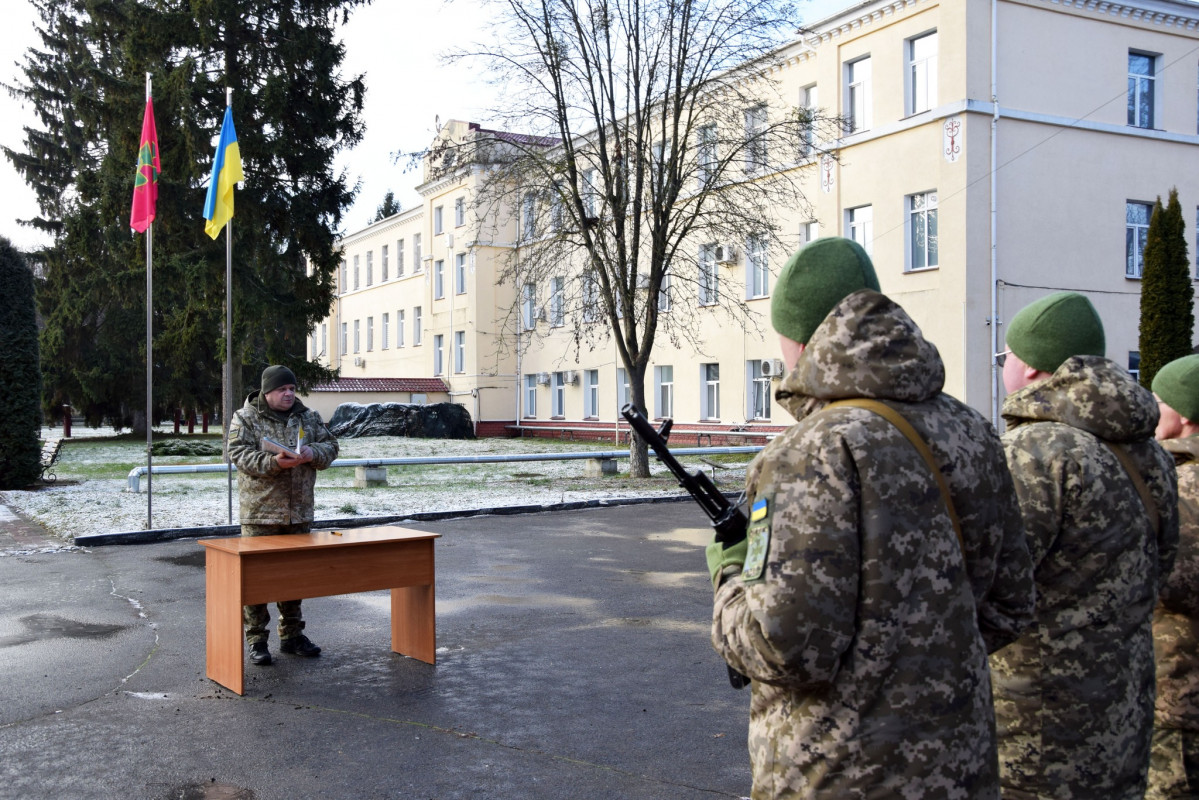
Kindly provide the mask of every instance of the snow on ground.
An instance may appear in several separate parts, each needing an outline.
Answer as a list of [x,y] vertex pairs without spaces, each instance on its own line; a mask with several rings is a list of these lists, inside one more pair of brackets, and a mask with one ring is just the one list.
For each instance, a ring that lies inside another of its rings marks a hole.
[[[55,471],[59,482],[37,490],[0,492],[0,508],[8,507],[66,539],[85,534],[229,524],[229,481],[225,474],[182,474],[154,475],[149,506],[151,525],[147,525],[147,478],[142,475],[140,493],[128,492],[128,471],[146,464],[146,442],[128,436],[117,439],[111,429],[76,428],[65,442]],[[319,474],[315,494],[317,520],[455,511],[518,505],[545,505],[590,500],[679,495],[681,491],[673,477],[651,456],[651,479],[629,479],[627,458],[618,460],[617,475],[584,479],[584,461],[540,461],[387,467],[388,486],[365,489],[354,488],[354,468],[332,468]],[[573,442],[543,439],[440,440],[399,437],[367,437],[341,440],[340,459],[468,456],[604,451],[627,453],[627,446],[606,442]],[[717,470],[693,457],[680,458],[686,467],[716,474],[721,490],[736,491],[742,487],[747,456],[730,456],[725,470]],[[220,457],[154,456],[153,465],[221,463]],[[238,522],[237,476],[232,480],[232,520]],[[155,433],[157,440],[172,431],[168,425]],[[62,429],[47,429],[43,435],[58,437]]]

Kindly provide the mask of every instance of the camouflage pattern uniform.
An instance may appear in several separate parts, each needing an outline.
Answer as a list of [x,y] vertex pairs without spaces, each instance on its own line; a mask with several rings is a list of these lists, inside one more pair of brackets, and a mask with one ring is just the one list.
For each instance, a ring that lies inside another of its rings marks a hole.
[[[843,299],[821,323],[775,397],[799,422],[773,441],[751,463],[746,482],[752,513],[747,563],[740,575],[726,579],[715,594],[712,644],[730,665],[753,679],[749,736],[755,798],[898,798],[987,800],[999,797],[995,728],[986,653],[1016,639],[1033,620],[1034,592],[1031,567],[1010,478],[995,430],[976,412],[941,392],[945,371],[938,352],[900,307],[878,292],[862,290]],[[848,397],[878,398],[899,411],[928,443],[947,481],[963,527],[965,558],[935,479],[910,441],[888,421],[867,409],[843,407],[821,411],[830,401]]]
[[[1159,415],[1154,397],[1117,364],[1098,356],[1075,356],[1066,360],[1052,375],[1007,396],[1002,410],[1009,427],[1003,438],[1036,571],[1037,627],[992,658],[1004,798],[1140,799],[1145,792],[1154,699],[1154,672],[1151,620],[1160,575],[1169,574],[1178,544],[1177,489],[1173,459],[1152,439]],[[1156,534],[1141,497],[1119,460],[1099,439],[1120,445],[1136,464],[1153,497],[1161,521]]]
[[1178,798],[1199,798],[1199,435],[1182,439],[1169,439],[1160,444],[1174,456],[1178,476],[1179,508],[1179,547],[1173,571],[1161,587],[1153,624],[1157,679],[1156,714],[1150,762],[1148,800],[1162,800]]
[[[243,408],[233,415],[229,435],[229,457],[238,470],[239,510],[243,536],[269,535],[308,532],[314,517],[314,489],[317,471],[327,468],[338,455],[339,445],[316,412],[306,408],[298,398],[288,412],[275,411],[269,408],[258,390],[248,396]],[[301,424],[305,434],[304,444],[313,451],[312,462],[286,469],[279,466],[273,453],[260,450],[261,437],[266,436],[286,445],[295,447]],[[269,616],[266,604],[243,606],[243,621],[248,645],[267,640]],[[281,640],[294,637],[304,629],[300,599],[277,602],[279,614],[278,632]]]

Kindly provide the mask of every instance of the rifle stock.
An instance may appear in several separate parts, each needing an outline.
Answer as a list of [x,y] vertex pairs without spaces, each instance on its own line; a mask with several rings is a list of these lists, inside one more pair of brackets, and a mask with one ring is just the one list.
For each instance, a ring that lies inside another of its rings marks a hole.
[[[634,431],[652,448],[659,459],[673,474],[708,516],[715,531],[715,540],[726,547],[734,545],[745,539],[748,522],[744,514],[728,500],[702,471],[688,472],[669,450],[666,437],[673,423],[671,419],[666,419],[659,430],[655,430],[643,414],[630,404],[626,404],[620,411]],[[727,664],[730,685],[737,689],[743,688],[750,683],[750,679]]]

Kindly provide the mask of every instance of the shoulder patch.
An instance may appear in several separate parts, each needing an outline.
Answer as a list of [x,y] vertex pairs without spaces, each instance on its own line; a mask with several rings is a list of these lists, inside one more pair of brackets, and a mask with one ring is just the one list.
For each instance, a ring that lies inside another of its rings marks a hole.
[[752,504],[747,535],[748,544],[746,558],[742,573],[743,580],[750,582],[762,580],[769,548],[772,505],[772,497],[760,497]]

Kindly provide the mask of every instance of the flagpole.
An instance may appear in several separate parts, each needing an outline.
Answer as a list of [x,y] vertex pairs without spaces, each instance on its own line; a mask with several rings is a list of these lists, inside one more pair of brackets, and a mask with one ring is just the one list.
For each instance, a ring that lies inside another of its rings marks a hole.
[[[146,444],[147,466],[147,530],[152,530],[152,432],[153,427],[152,404],[152,322],[153,318],[152,301],[152,243],[153,221],[146,228],[146,391]],[[151,101],[151,74],[146,72],[146,100]]]
[[[233,406],[232,340],[232,231],[230,218],[225,225],[227,262],[226,266],[226,400],[227,418],[224,428],[228,494],[228,514],[229,524],[233,525],[232,474],[233,470],[229,453],[228,431],[234,411]],[[232,87],[227,87],[227,109],[232,107]]]

